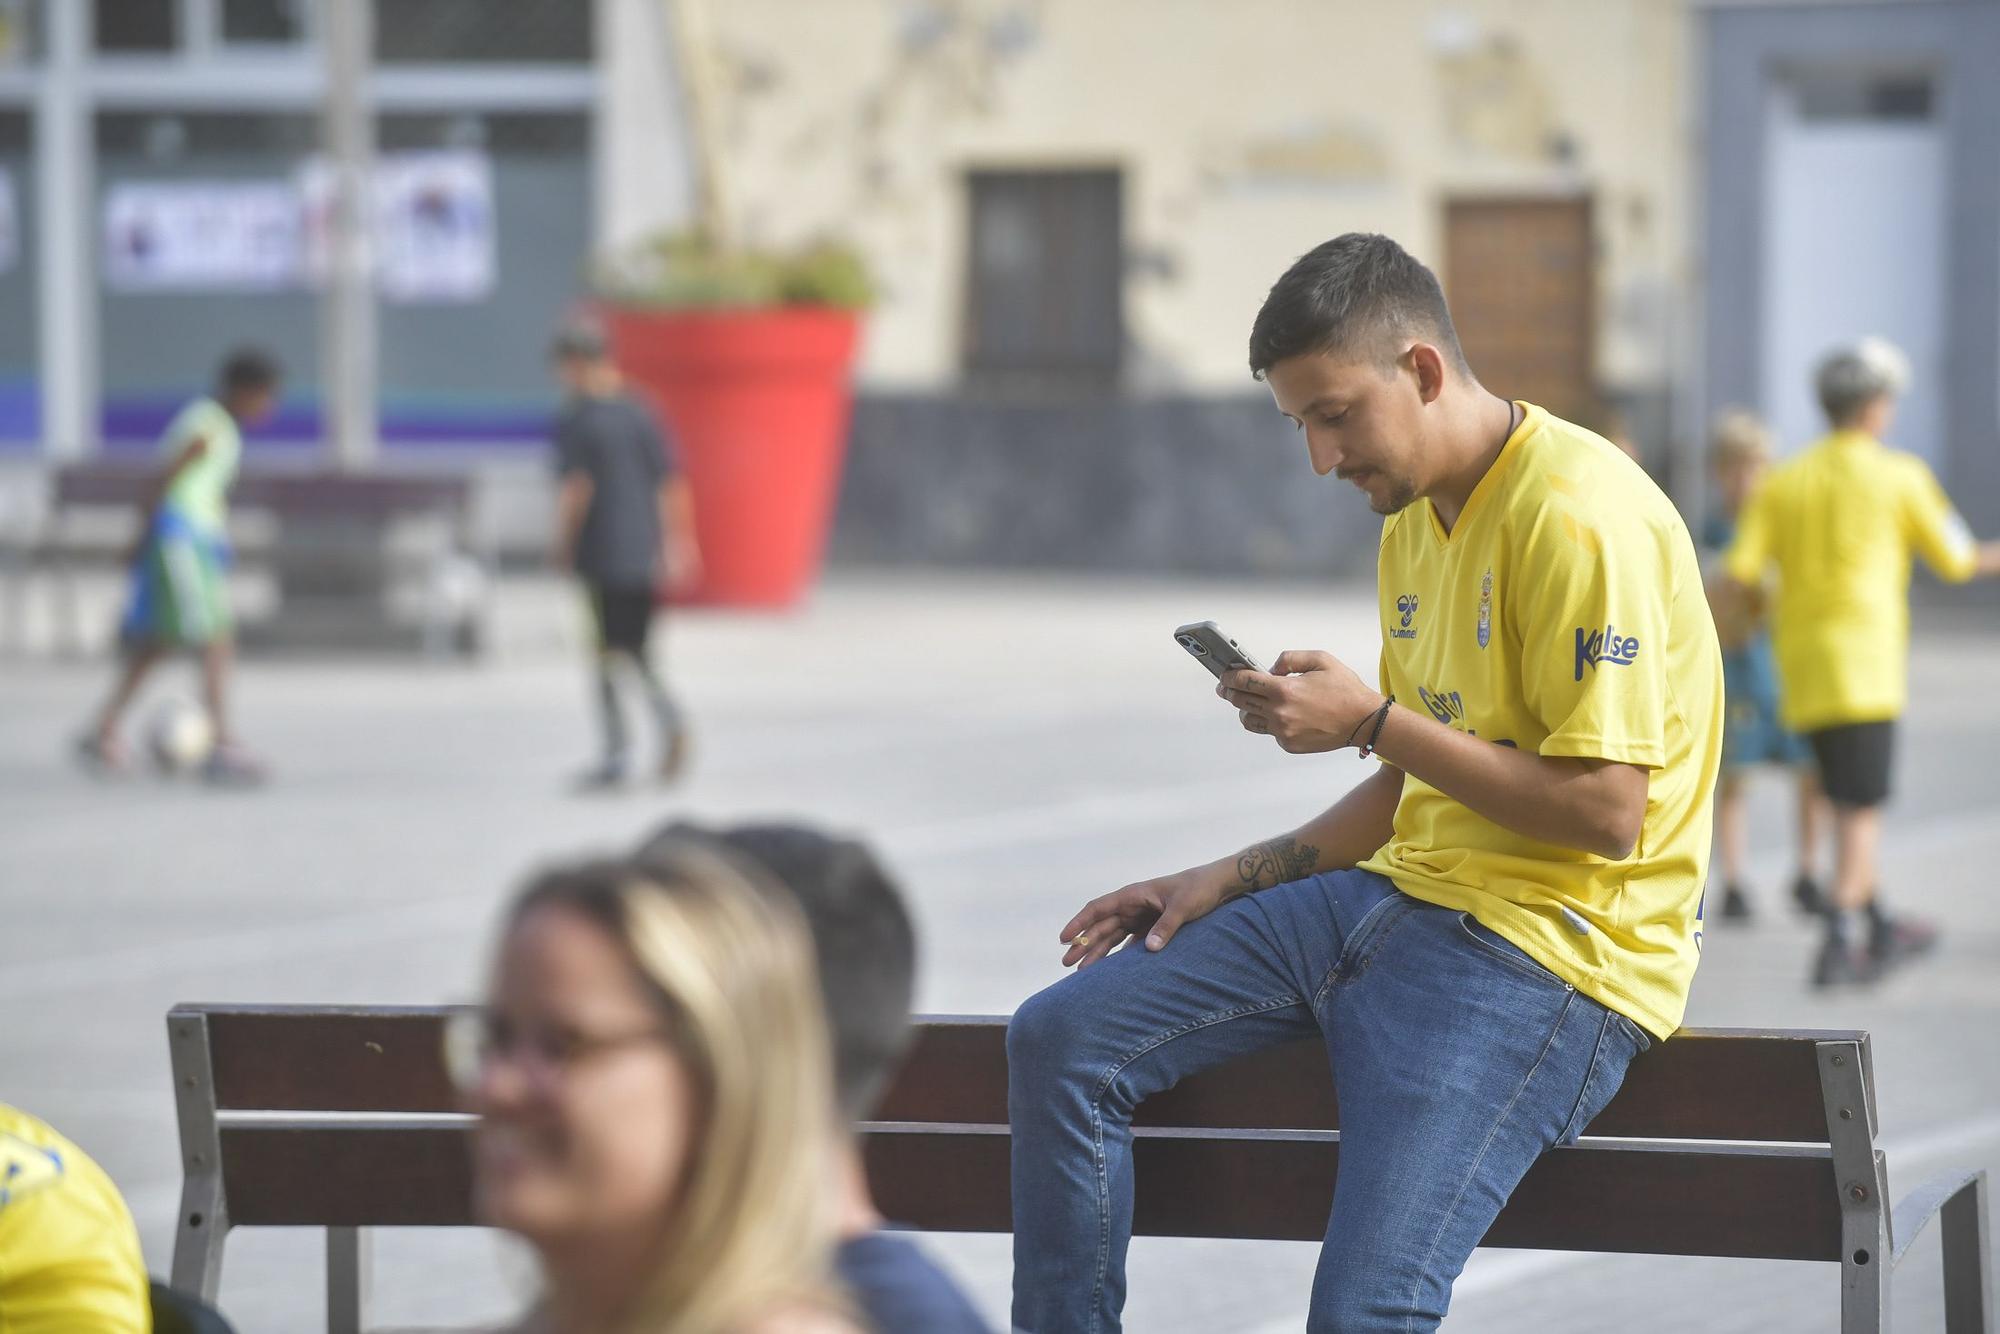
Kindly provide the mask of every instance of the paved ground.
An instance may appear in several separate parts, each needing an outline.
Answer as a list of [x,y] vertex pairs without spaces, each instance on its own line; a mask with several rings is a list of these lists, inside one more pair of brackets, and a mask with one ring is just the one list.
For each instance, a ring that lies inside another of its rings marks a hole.
[[[130,1195],[154,1270],[167,1269],[178,1174],[162,1015],[175,1000],[434,1002],[473,994],[495,904],[538,859],[623,842],[665,816],[800,812],[877,838],[914,891],[928,949],[921,1001],[928,1010],[1003,1012],[1058,973],[1051,934],[1081,899],[1139,875],[1172,869],[1291,824],[1340,793],[1363,771],[1349,756],[1291,758],[1240,732],[1166,634],[1178,621],[1214,616],[1254,650],[1322,646],[1372,665],[1377,645],[1365,595],[1350,589],[845,576],[798,616],[686,616],[670,636],[676,674],[701,727],[697,773],[682,791],[585,800],[564,795],[561,778],[584,758],[587,720],[568,603],[548,586],[512,585],[502,597],[501,654],[478,669],[335,663],[254,665],[243,678],[243,723],[282,771],[270,791],[233,797],[155,780],[96,786],[62,763],[64,743],[104,683],[97,665],[0,663],[0,965],[0,1096],[47,1115],[99,1157]],[[2000,1164],[2000,911],[1988,869],[2000,859],[2000,696],[1991,688],[2000,632],[1945,625],[1921,637],[1890,850],[1894,896],[1951,923],[1947,949],[1931,968],[1865,996],[1822,1001],[1802,987],[1809,937],[1775,911],[1750,930],[1711,933],[1690,1023],[1871,1028],[1892,1178],[1899,1190],[1957,1164]],[[1446,1327],[1460,1331],[1823,1330],[1836,1323],[1835,1274],[1823,1266],[1494,1253],[1476,1256]],[[1313,1260],[1310,1246],[1140,1241],[1134,1252],[1130,1327],[1191,1334],[1299,1328]],[[525,1265],[486,1235],[394,1231],[375,1236],[378,1321],[465,1323],[514,1309],[529,1281]],[[264,1230],[231,1239],[222,1302],[248,1332],[320,1328],[318,1235]],[[941,1238],[938,1244],[997,1318],[1005,1312],[1006,1238]],[[1760,791],[1760,885],[1774,891],[1788,857],[1779,791]],[[1934,1242],[1902,1285],[1904,1328],[1938,1328]]]

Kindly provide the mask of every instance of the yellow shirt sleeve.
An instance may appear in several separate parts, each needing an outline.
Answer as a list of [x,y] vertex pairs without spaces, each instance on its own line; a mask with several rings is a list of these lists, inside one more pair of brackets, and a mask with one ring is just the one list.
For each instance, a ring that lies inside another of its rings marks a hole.
[[83,1152],[25,1113],[0,1105],[0,1330],[10,1334],[146,1334],[151,1328],[149,1284],[136,1231],[127,1208],[107,1176]]
[[1661,537],[1646,524],[1610,509],[1583,516],[1563,505],[1549,505],[1538,514],[1524,567],[1545,572],[1517,609],[1522,656],[1521,681],[1526,704],[1547,732],[1538,749],[1542,755],[1593,758],[1659,768],[1665,764],[1666,664],[1672,569],[1660,550]]
[[1762,587],[1772,555],[1771,542],[1772,527],[1769,513],[1768,486],[1760,485],[1744,503],[1738,515],[1735,536],[1723,558],[1722,569],[1733,581],[1753,588]]
[[1941,579],[1955,584],[1971,580],[1977,569],[1977,543],[1961,516],[1957,513],[1930,469],[1920,460],[1911,458],[1911,481],[1905,492],[1903,507],[1903,528],[1908,544]]

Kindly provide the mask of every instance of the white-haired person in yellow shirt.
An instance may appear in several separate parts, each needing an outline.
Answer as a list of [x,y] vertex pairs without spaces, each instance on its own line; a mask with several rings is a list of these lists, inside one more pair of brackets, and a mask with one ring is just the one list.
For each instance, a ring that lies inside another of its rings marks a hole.
[[1810,975],[1816,986],[1869,982],[1893,964],[1928,952],[1936,942],[1936,928],[1912,918],[1892,918],[1877,903],[1881,809],[1890,792],[1895,723],[1907,704],[1908,592],[1913,557],[1920,557],[1941,578],[1952,583],[2000,573],[2000,543],[1976,541],[1923,460],[1882,444],[1909,371],[1901,352],[1880,339],[1867,339],[1827,356],[1816,371],[1816,389],[1831,432],[1802,453],[1771,471],[1744,508],[1723,566],[1742,597],[1769,593],[1784,726],[1807,736],[1835,811],[1836,863],[1827,935]]

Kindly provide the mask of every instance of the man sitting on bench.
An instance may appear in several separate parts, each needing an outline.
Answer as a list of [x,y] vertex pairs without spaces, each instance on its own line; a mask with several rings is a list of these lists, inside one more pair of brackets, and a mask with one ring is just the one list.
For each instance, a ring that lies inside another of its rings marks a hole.
[[1288,651],[1265,672],[1232,671],[1219,688],[1247,728],[1294,754],[1353,746],[1384,761],[1347,796],[1295,831],[1202,866],[1128,886],[1090,902],[1060,932],[1077,972],[1026,1001],[1009,1026],[1015,1326],[1035,1334],[1119,1329],[1134,1191],[1130,1118],[1138,1102],[1215,1063],[1317,1031],[1327,1044],[1340,1100],[1341,1165],[1309,1314],[1310,1331],[1428,1331],[1444,1317],[1455,1278],[1523,1175],[1546,1148],[1571,1141],[1615,1093],[1634,1055],[1679,1026],[1696,961],[1723,711],[1719,651],[1691,538],[1667,497],[1614,445],[1537,407],[1491,394],[1467,367],[1436,277],[1387,237],[1348,233],[1303,256],[1271,289],[1250,335],[1250,368],[1301,432],[1315,473],[1351,480],[1385,517],[1377,577],[1384,636],[1377,693],[1330,653]]

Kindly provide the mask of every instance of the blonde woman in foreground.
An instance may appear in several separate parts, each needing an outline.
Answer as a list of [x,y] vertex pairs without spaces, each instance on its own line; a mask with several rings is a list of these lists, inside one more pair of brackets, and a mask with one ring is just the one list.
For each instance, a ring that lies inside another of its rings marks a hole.
[[482,1221],[524,1237],[541,1262],[545,1292],[515,1330],[535,1334],[860,1334],[830,1276],[829,1057],[808,936],[793,906],[711,851],[670,844],[651,848],[645,860],[592,862],[549,871],[527,887],[506,917],[485,1009],[464,1013],[450,1041],[454,1074],[481,1120],[474,1139],[475,1210]]

